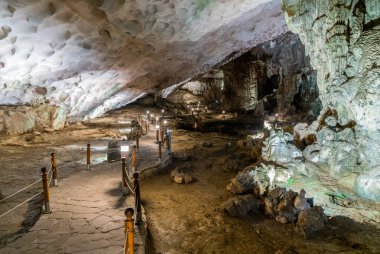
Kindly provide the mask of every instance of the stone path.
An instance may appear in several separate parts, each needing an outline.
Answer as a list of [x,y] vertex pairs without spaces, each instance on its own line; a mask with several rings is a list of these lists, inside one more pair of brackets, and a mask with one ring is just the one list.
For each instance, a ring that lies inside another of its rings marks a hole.
[[[0,250],[0,254],[27,253],[31,254],[36,253],[89,253],[94,254],[123,253],[124,243],[124,208],[129,207],[134,207],[134,196],[121,196],[120,184],[121,180],[121,166],[119,161],[114,163],[105,163],[92,166],[91,171],[79,171],[60,181],[58,187],[50,187],[52,214],[42,214],[40,218],[28,233]],[[155,166],[159,162],[157,149],[155,130],[152,130],[140,140],[140,147],[137,157],[137,170]],[[141,245],[145,244],[144,237],[137,235],[136,244]],[[163,147],[162,154],[167,158],[167,151]]]

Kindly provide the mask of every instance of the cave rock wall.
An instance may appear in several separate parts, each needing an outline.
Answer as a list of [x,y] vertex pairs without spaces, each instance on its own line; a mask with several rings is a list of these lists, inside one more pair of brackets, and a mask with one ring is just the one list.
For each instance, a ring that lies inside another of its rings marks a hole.
[[[310,56],[312,66],[318,71],[317,77],[320,96],[324,108],[336,111],[336,119],[339,126],[349,126],[355,130],[349,138],[343,137],[349,144],[354,144],[358,152],[352,156],[354,161],[356,161],[354,169],[360,171],[360,175],[357,179],[355,189],[361,196],[380,201],[380,172],[378,168],[380,164],[380,48],[380,2],[376,0],[336,0],[332,1],[310,0],[306,1],[296,0],[282,0],[282,7],[285,12],[286,19],[290,29],[299,34],[302,41],[305,45],[306,51]],[[323,143],[323,139],[330,138],[332,135],[319,135],[318,143]]]
[[318,89],[316,83],[316,72],[312,69],[309,59],[305,54],[305,49],[297,34],[289,33],[279,36],[275,39],[259,45],[255,47],[248,52],[223,66],[222,69],[224,73],[224,106],[228,109],[233,111],[254,109],[260,105],[264,105],[265,110],[271,113],[275,111],[283,114],[292,113],[296,111],[307,112],[314,114],[318,114],[321,108],[318,96]]

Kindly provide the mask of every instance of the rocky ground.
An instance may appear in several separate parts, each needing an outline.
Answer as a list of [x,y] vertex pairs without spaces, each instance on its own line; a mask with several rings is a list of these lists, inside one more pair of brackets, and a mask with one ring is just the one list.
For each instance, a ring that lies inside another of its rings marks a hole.
[[[190,155],[191,160],[184,162],[177,162],[165,173],[143,181],[141,185],[143,202],[147,213],[154,245],[157,253],[301,253],[378,253],[380,249],[380,225],[375,223],[361,223],[347,217],[337,215],[329,217],[326,228],[321,231],[314,233],[306,239],[302,234],[295,232],[293,224],[279,224],[273,219],[266,217],[260,212],[254,212],[238,218],[232,217],[222,210],[222,204],[232,196],[226,191],[226,186],[237,173],[225,163],[225,158],[229,155],[236,138],[215,133],[207,134],[179,131],[175,135],[173,150],[177,153]],[[174,169],[179,167],[183,169],[196,180],[189,184],[178,184],[172,181],[170,173]],[[345,214],[368,213],[372,211],[362,211],[359,206],[348,208],[340,207],[340,211],[354,209]],[[212,143],[212,147],[201,146],[203,142]],[[238,159],[234,162],[238,165],[242,161]],[[371,209],[378,209],[375,205]],[[335,205],[330,203],[330,207]]]
[[[244,216],[232,217],[223,210],[222,204],[232,196],[225,188],[240,170],[251,163],[247,157],[234,152],[238,138],[218,133],[203,133],[179,130],[173,130],[173,148],[175,159],[170,167],[160,174],[141,180],[141,192],[144,206],[147,214],[152,240],[156,253],[333,253],[378,253],[380,249],[380,227],[376,217],[368,215],[378,213],[379,208],[377,204],[363,201],[351,203],[348,207],[336,204],[326,196],[325,211],[330,212],[333,207],[334,215],[329,217],[327,225],[322,231],[314,233],[306,239],[302,234],[295,232],[292,224],[280,224],[273,219],[267,217],[260,211],[253,211]],[[120,139],[127,136],[126,129],[117,124],[144,112],[147,108],[137,107],[131,107],[114,112],[100,119],[70,126],[60,131],[48,131],[14,136],[2,137],[0,147],[1,177],[0,175],[1,193],[6,196],[40,178],[40,166],[48,166],[50,162],[50,152],[57,152],[58,166],[66,166],[62,171],[62,177],[81,171],[85,165],[85,145],[89,140],[95,149],[92,163],[102,163],[106,158],[105,147],[109,138]],[[26,206],[21,206],[12,215],[1,218],[0,229],[2,245],[7,241],[12,241],[30,228],[39,216],[39,199]],[[325,193],[325,187],[318,178],[309,183],[297,178],[292,188],[296,191],[310,184],[315,192],[319,187]],[[1,213],[39,190],[38,186],[6,203],[0,203]],[[178,184],[172,181],[171,173],[176,168],[192,177],[192,182],[188,184]],[[334,185],[331,179],[326,179],[325,185]],[[161,109],[148,109],[157,113]]]

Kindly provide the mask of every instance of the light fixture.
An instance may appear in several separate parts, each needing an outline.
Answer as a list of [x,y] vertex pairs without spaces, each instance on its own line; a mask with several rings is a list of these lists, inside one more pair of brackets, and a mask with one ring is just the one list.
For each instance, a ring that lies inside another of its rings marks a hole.
[[160,111],[163,113],[166,111],[163,109]]
[[129,145],[121,145],[121,152],[129,152]]
[[159,130],[159,125],[156,124],[155,128],[157,129],[155,130]]
[[167,120],[164,120],[164,124],[166,127],[167,123]]

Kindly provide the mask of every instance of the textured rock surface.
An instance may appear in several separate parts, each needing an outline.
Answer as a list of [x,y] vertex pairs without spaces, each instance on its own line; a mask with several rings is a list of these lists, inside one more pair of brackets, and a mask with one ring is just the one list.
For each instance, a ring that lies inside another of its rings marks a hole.
[[252,195],[244,195],[242,196],[232,197],[226,201],[222,204],[222,209],[230,215],[230,216],[235,217],[242,217],[248,215],[248,213],[258,213],[259,210],[262,205],[262,201]]
[[[283,0],[282,4],[290,29],[298,34],[305,45],[306,51],[310,56],[312,66],[319,71],[317,77],[320,96],[324,108],[329,107],[337,111],[337,121],[342,127],[351,123],[356,123],[355,130],[356,138],[349,133],[340,140],[358,147],[360,151],[359,158],[360,168],[367,172],[380,163],[380,113],[379,109],[380,105],[380,49],[379,45],[380,37],[380,28],[379,24],[380,12],[380,3],[376,0],[366,0],[362,1],[354,0],[321,1],[317,0],[304,1],[296,0]],[[380,185],[380,179],[372,179],[370,185],[366,185],[367,181],[362,181],[358,179],[356,188],[361,195],[368,198],[374,198]],[[333,134],[324,132],[322,136],[335,138]],[[341,149],[343,154],[347,147],[337,146],[333,149]],[[341,163],[337,157],[334,162],[338,167]],[[353,138],[358,143],[351,143]]]
[[285,113],[293,112],[297,109],[306,112],[310,110],[313,114],[318,114],[320,109],[320,102],[318,98],[318,90],[316,82],[316,73],[311,67],[309,58],[305,54],[305,49],[300,40],[298,35],[289,32],[274,39],[259,45],[241,56],[221,67],[224,73],[224,106],[231,110],[251,110],[258,106],[262,103],[267,111],[277,110],[278,112]]
[[8,0],[0,2],[0,100],[2,104],[21,104],[48,99],[51,104],[61,106],[68,110],[70,120],[86,116],[95,117],[107,110],[123,106],[150,92],[154,92],[182,81],[208,69],[233,53],[248,49],[287,31],[287,27],[278,1],[272,0],[191,1],[183,0],[101,1],[75,1],[45,0],[25,1]]
[[0,107],[0,134],[7,134],[9,135],[35,131],[37,130],[48,129],[57,130],[62,129],[65,125],[66,118],[66,114],[65,110],[60,107],[55,106],[51,106],[47,104],[42,104],[37,106],[6,106]]

